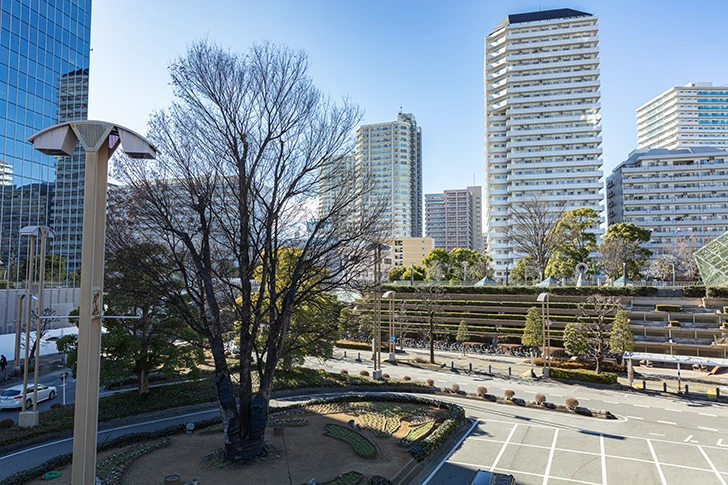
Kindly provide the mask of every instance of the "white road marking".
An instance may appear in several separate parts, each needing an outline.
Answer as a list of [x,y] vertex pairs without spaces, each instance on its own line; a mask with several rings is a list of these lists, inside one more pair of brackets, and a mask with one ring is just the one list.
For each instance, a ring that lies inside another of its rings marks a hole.
[[601,456],[602,478],[602,484],[607,485],[607,476],[606,465],[605,446],[604,435],[600,433],[600,440]]
[[645,408],[649,408],[650,406],[638,404],[633,404],[633,406],[638,407]]
[[612,401],[606,400],[603,402],[611,404],[618,404],[620,403],[616,401]]
[[518,423],[515,423],[512,428],[507,438],[498,454],[490,468],[491,473],[495,469],[507,446],[515,431],[518,426]]
[[722,485],[727,485],[725,481],[713,463],[705,452],[701,446],[697,446],[698,449],[701,453],[715,474]]
[[696,443],[696,444],[700,442],[697,440],[691,440],[691,443]]
[[658,423],[666,424],[675,426],[677,424],[674,422],[665,421],[661,420],[657,420]]
[[558,436],[559,428],[556,428],[554,432],[554,437],[552,443],[551,449],[549,455],[546,468],[544,475],[543,485],[547,485],[549,480],[549,475],[553,460],[554,453]]
[[677,409],[665,408],[666,411],[677,412],[684,412],[681,410]]
[[647,443],[651,453],[659,475],[662,485],[667,485],[662,469],[658,460],[652,444],[650,439],[646,439]]
[[714,428],[704,427],[699,426],[696,428],[709,431],[718,432],[719,430]]
[[627,416],[626,417],[630,419],[640,420],[644,420],[644,418],[643,417]]
[[653,433],[649,433],[650,435],[655,436],[660,436],[664,437],[666,436],[665,434]]
[[705,416],[713,417],[717,417],[717,415],[716,414],[704,413],[700,412],[699,414]]
[[683,441],[686,442],[690,441],[693,437],[695,435],[690,435]]
[[556,393],[552,394],[553,396],[562,397],[564,396],[560,394],[554,394]]
[[717,442],[716,446],[723,447],[728,447],[728,444],[725,445],[721,442],[723,442],[723,439],[719,439]]
[[431,473],[422,484],[425,485],[432,479],[442,466],[452,455],[459,448],[463,442],[470,434],[480,421],[476,419],[471,427],[468,431],[458,442]]

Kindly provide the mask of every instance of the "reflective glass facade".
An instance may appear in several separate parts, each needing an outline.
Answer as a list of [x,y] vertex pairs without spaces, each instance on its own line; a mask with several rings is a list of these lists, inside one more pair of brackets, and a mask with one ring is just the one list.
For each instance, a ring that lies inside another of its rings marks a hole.
[[57,286],[75,285],[74,272],[80,265],[84,158],[79,148],[73,157],[49,157],[35,151],[27,140],[32,134],[58,123],[87,118],[90,42],[91,0],[0,0],[1,31],[0,42],[0,256],[3,262],[0,278],[12,287],[25,279],[23,262],[27,253],[27,238],[19,239],[19,228],[29,225],[48,225],[56,231],[56,238],[48,246],[48,253],[58,260],[50,277]]

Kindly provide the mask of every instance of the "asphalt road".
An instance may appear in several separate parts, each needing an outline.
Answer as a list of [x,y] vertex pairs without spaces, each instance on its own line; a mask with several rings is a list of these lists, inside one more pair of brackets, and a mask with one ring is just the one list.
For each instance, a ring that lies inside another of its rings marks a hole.
[[[581,405],[594,409],[606,409],[618,416],[618,420],[605,420],[543,410],[502,405],[482,401],[458,399],[475,425],[470,434],[454,452],[427,480],[428,485],[467,483],[478,468],[514,474],[519,485],[620,484],[634,483],[663,485],[675,483],[726,484],[728,475],[728,406],[713,402],[680,397],[649,396],[640,393],[544,380],[493,378],[444,369],[436,371],[383,363],[383,371],[394,377],[409,376],[417,380],[434,379],[437,387],[449,387],[456,383],[465,391],[472,392],[480,385],[486,386],[491,394],[501,395],[505,389],[513,389],[518,397],[532,400],[535,393],[544,393],[550,402],[563,403],[568,396],[577,398]],[[53,456],[71,451],[71,438],[0,457],[0,479],[20,470],[42,463]],[[118,434],[151,430],[176,423],[208,418],[218,412],[213,410],[128,426],[100,433],[98,442]],[[372,370],[372,361],[332,360],[324,362],[312,359],[306,365],[316,368],[323,367],[333,371],[345,369],[352,375],[362,369]]]
[[[49,409],[52,404],[56,402],[63,404],[63,383],[60,377],[62,370],[59,371],[40,375],[39,382],[44,385],[56,387],[57,394],[54,400],[47,400],[39,403],[37,407],[39,411],[44,411]],[[66,404],[74,402],[75,398],[75,388],[76,390],[75,380],[69,377],[66,382],[65,391],[66,396],[65,400]],[[0,410],[0,420],[8,418],[12,419],[17,422],[20,408],[15,409],[6,409]],[[33,376],[31,375],[28,382],[31,386],[33,383]],[[9,388],[14,386],[5,386]],[[6,387],[0,387],[3,389]]]

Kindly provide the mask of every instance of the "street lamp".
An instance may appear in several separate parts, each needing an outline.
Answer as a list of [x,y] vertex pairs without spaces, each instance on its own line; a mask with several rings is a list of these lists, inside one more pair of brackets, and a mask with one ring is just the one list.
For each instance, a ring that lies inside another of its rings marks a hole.
[[546,343],[545,352],[547,359],[548,367],[544,366],[544,376],[549,378],[551,365],[550,360],[550,335],[549,302],[549,293],[545,292],[538,295],[537,301],[542,303],[542,341]]
[[394,335],[394,303],[395,291],[389,290],[382,295],[382,298],[389,299],[389,356],[388,361],[392,363],[396,362],[395,349],[395,341],[396,337]]
[[[29,235],[29,242],[27,266],[27,286],[25,298],[27,304],[26,313],[26,332],[23,389],[23,401],[17,424],[23,427],[30,427],[38,425],[37,396],[40,353],[41,321],[43,306],[42,300],[43,296],[45,272],[46,239],[55,237],[55,232],[47,226],[26,226],[20,229],[20,236]],[[27,411],[28,360],[29,356],[29,339],[32,311],[32,293],[37,295],[38,306],[36,322],[34,368],[33,410]],[[40,267],[39,276],[36,284],[35,257],[36,240],[40,236]]]
[[96,481],[96,453],[97,443],[101,324],[103,304],[103,281],[108,163],[110,157],[119,145],[132,158],[152,159],[156,158],[156,148],[141,136],[122,126],[106,122],[89,120],[63,123],[53,126],[32,135],[29,139],[35,149],[49,156],[71,156],[79,141],[86,153],[85,164],[83,216],[81,278],[77,362],[77,384],[75,406],[72,475],[73,485],[94,485]]
[[673,289],[676,285],[676,267],[675,262],[673,262],[671,263],[672,269],[672,283]]
[[465,286],[466,281],[466,277],[467,267],[469,266],[469,262],[467,261],[463,261],[462,266],[463,264],[463,286]]
[[510,263],[508,263],[506,264],[505,277],[505,285],[508,286],[509,271],[510,267]]

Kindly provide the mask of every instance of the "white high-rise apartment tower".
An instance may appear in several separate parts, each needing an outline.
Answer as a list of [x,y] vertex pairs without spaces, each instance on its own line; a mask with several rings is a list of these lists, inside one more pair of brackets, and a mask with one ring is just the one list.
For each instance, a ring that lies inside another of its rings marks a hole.
[[360,126],[356,132],[355,162],[357,178],[373,185],[363,209],[386,206],[381,220],[387,224],[387,231],[391,237],[421,237],[423,216],[421,128],[416,123],[414,115],[407,113],[399,113],[396,121],[377,124]]
[[514,252],[507,231],[510,211],[520,203],[536,198],[553,203],[556,212],[561,204],[567,210],[586,207],[602,213],[602,166],[599,61],[597,16],[570,9],[558,9],[507,16],[486,38],[485,59],[486,190],[485,199],[487,248],[494,261],[495,275],[503,278],[509,264],[511,268],[521,255]]
[[675,149],[699,146],[709,146],[728,149],[728,85],[715,86],[710,82],[692,82],[683,86],[673,87],[643,105],[637,109],[637,117],[638,145],[640,149],[651,148]]

